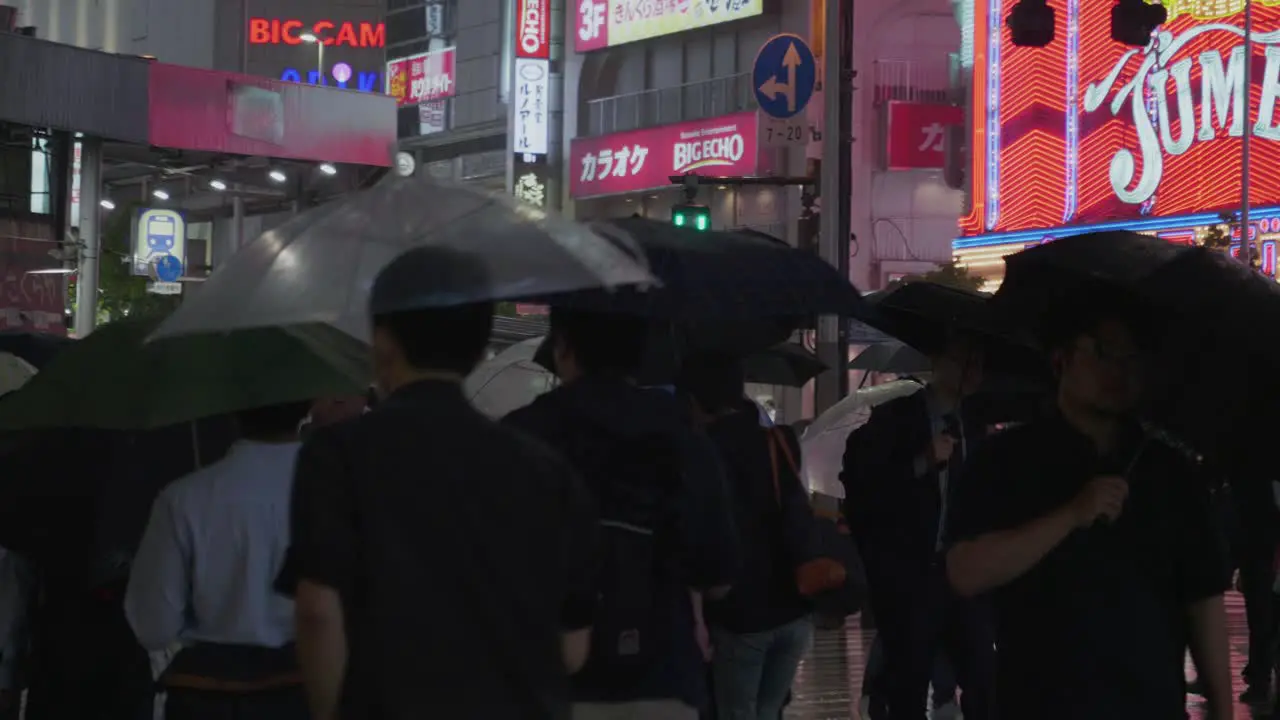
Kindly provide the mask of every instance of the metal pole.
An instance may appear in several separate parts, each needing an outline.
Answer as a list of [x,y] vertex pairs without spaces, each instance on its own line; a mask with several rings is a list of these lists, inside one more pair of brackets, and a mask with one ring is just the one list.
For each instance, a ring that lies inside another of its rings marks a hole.
[[1240,216],[1241,247],[1239,259],[1247,265],[1252,265],[1252,257],[1255,250],[1249,238],[1250,182],[1250,150],[1252,133],[1251,67],[1253,56],[1253,42],[1252,33],[1253,25],[1252,0],[1245,0],[1244,5],[1245,16],[1244,21],[1244,51],[1243,86],[1245,114],[1242,141],[1241,209]]
[[102,145],[100,138],[85,137],[82,141],[81,165],[80,248],[77,272],[76,296],[75,331],[77,337],[83,338],[92,332],[96,323],[98,302],[100,242],[100,204]]
[[316,41],[318,52],[318,60],[317,67],[318,75],[316,85],[324,85],[324,47],[322,39],[317,36]]
[[[825,26],[823,82],[825,99],[823,156],[821,165],[820,190],[822,201],[819,246],[822,256],[848,278],[849,270],[850,226],[852,172],[853,18],[852,0],[827,0],[825,10]],[[820,413],[848,394],[848,360],[847,319],[831,316],[818,318],[818,355],[832,370],[819,377],[815,387],[815,412]]]
[[231,252],[228,257],[238,251],[243,244],[244,214],[244,202],[242,197],[238,195],[232,198],[232,218],[231,241]]

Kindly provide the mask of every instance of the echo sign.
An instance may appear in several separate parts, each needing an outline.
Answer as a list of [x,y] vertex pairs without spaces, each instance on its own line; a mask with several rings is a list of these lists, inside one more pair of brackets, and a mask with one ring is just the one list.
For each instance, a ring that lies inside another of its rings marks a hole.
[[549,59],[549,0],[518,0],[517,46],[517,58]]

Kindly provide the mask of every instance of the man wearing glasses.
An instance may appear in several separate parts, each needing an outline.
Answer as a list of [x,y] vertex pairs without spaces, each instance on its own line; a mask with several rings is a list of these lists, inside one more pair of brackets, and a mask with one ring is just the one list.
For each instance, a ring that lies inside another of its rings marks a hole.
[[1001,720],[1117,720],[1134,717],[1180,720],[1186,717],[1185,651],[1189,646],[1206,685],[1209,719],[1233,717],[1223,593],[1228,587],[1227,565],[1210,509],[1207,484],[1191,461],[1162,442],[1148,438],[1134,416],[1145,378],[1139,327],[1114,299],[1097,298],[1054,325],[1052,362],[1058,380],[1057,411],[1052,417],[1002,433],[973,455],[953,507],[953,544],[947,556],[948,578],[961,595],[993,594],[998,626],[997,717]]

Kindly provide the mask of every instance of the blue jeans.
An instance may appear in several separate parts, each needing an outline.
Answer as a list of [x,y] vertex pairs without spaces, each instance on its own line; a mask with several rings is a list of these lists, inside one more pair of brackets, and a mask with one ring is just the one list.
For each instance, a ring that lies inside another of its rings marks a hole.
[[801,659],[809,647],[813,631],[812,621],[806,617],[771,630],[757,633],[736,634],[719,627],[711,627],[714,650],[712,670],[718,720],[779,720]]

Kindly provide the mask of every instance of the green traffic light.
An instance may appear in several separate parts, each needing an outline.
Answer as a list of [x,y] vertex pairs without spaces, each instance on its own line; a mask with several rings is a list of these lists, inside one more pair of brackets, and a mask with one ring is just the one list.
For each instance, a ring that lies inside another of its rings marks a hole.
[[686,224],[686,216],[682,213],[674,213],[673,216],[673,223],[675,226],[682,227]]
[[703,232],[709,228],[710,220],[708,216],[704,214],[699,214],[696,218],[696,229]]

